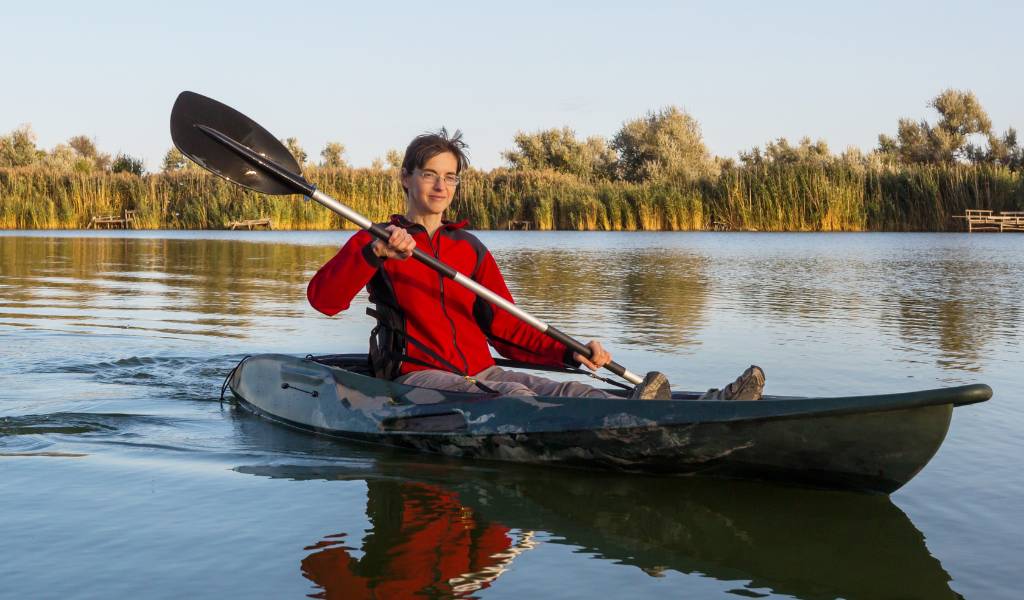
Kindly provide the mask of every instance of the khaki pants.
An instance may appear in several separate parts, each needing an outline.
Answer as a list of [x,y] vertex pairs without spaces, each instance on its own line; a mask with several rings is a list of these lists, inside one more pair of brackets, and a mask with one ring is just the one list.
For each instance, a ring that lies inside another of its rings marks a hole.
[[[478,373],[473,379],[478,380],[488,387],[504,395],[513,396],[549,396],[615,398],[620,397],[577,381],[561,382],[555,381],[542,377],[503,369],[497,366],[492,366]],[[460,392],[477,392],[482,391],[473,382],[458,374],[437,370],[420,370],[400,376],[394,380],[407,385]]]

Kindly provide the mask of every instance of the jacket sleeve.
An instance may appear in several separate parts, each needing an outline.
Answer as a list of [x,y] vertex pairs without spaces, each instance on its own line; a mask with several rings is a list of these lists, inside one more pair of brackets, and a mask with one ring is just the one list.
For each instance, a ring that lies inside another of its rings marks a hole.
[[[474,306],[474,318],[487,337],[490,344],[505,358],[533,364],[553,366],[578,366],[578,362],[573,359],[571,350],[563,344],[543,334],[506,311],[478,297]],[[514,301],[495,261],[488,250],[483,258],[473,278],[486,287],[509,301]]]
[[366,286],[384,261],[372,252],[373,237],[365,231],[360,231],[349,239],[335,256],[317,271],[307,287],[307,297],[311,305],[317,310],[330,316],[347,309],[358,291]]

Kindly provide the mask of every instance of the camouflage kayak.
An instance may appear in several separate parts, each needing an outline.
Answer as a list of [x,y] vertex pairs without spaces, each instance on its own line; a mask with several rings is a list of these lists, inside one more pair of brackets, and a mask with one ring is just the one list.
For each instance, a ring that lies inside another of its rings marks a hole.
[[641,401],[598,398],[506,397],[481,393],[460,393],[413,387],[368,376],[366,354],[303,358],[272,354],[247,357],[235,368],[226,382],[242,407],[262,417],[287,426],[347,440],[382,444],[450,456],[679,475],[694,474],[762,479],[882,493],[894,492],[922,469],[938,449],[947,432],[954,407],[990,399],[992,389],[982,384],[897,394],[827,398],[766,397],[756,402],[700,401],[696,393],[676,392],[670,401]]

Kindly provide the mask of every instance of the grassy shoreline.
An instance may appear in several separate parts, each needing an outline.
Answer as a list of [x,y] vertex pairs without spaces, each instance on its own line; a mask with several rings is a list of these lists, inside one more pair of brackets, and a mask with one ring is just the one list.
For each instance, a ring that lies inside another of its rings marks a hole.
[[[650,230],[673,231],[724,230],[789,231],[957,231],[963,226],[952,217],[968,208],[1024,211],[1024,178],[1019,172],[988,165],[914,166],[871,168],[846,164],[823,165],[771,165],[726,169],[719,176],[692,181],[634,183],[584,178],[552,171],[497,170],[467,172],[450,216],[469,219],[475,229],[505,229],[509,221],[526,221],[539,230]],[[270,217],[276,229],[313,230],[355,228],[317,204],[292,197],[271,197],[246,190],[204,172],[194,171],[139,176],[128,174],[66,174],[27,167],[0,169],[0,229],[83,229],[92,217],[134,210],[138,229],[224,229],[229,221]],[[307,178],[328,193],[378,222],[403,209],[402,190],[394,170],[309,168]]]

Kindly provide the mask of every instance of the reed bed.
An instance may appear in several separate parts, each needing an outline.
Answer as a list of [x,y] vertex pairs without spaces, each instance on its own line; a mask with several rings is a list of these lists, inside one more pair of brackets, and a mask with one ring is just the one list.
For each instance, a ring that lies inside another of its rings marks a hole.
[[[467,219],[478,229],[503,229],[513,222],[527,222],[535,230],[645,230],[872,231],[953,231],[963,226],[951,217],[969,208],[1024,211],[1024,185],[1021,173],[987,165],[868,167],[838,162],[821,165],[764,165],[727,169],[715,178],[692,181],[627,182],[584,178],[553,171],[492,170],[466,172],[450,216]],[[323,208],[297,197],[272,197],[252,192],[201,171],[149,175],[57,173],[35,168],[0,169],[0,229],[73,229],[86,227],[92,217],[134,211],[137,227],[158,229],[220,229],[232,221],[270,217],[277,229],[329,229],[354,227]],[[321,189],[378,222],[403,209],[403,190],[393,169],[310,168],[305,175]]]

